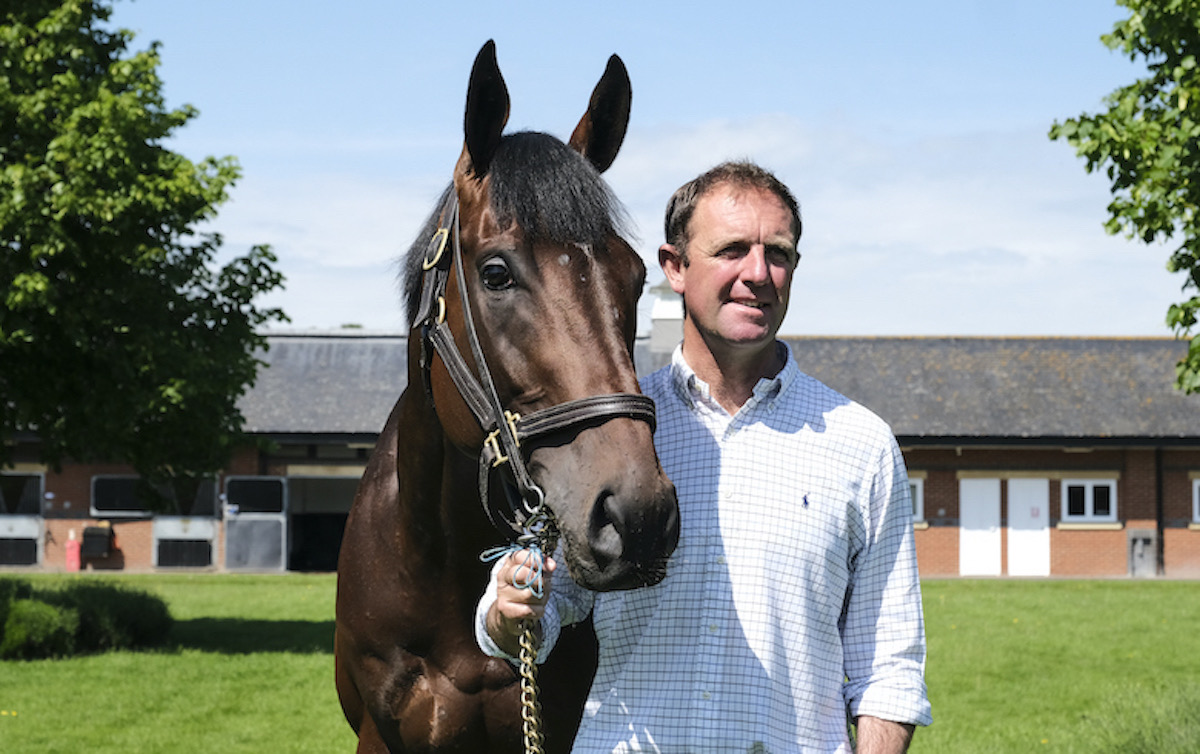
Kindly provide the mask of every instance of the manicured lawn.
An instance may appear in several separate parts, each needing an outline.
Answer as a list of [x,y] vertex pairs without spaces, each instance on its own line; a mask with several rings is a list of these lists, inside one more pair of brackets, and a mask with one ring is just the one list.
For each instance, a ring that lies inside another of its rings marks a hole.
[[164,596],[176,620],[171,647],[154,652],[120,652],[68,660],[0,663],[0,751],[10,754],[21,752],[230,752],[353,752],[356,739],[342,716],[334,690],[332,645],[335,580],[331,575],[225,576],[227,575],[141,575],[117,577],[122,583]]
[[[1143,729],[1161,719],[1176,725],[1190,725],[1190,745],[1175,751],[1200,752],[1200,630],[1200,583],[1176,581],[936,580],[923,583],[929,650],[927,677],[936,724],[918,733],[912,751],[924,754],[959,752],[1131,752],[1130,744],[1120,742],[1122,732],[1144,738],[1156,732]],[[1144,750],[1163,752],[1162,744]]]
[[[924,586],[929,647],[928,678],[936,724],[918,732],[912,751],[921,754],[988,752],[1200,752],[1200,582],[1138,581],[930,580]],[[105,576],[164,596],[176,620],[171,647],[151,652],[120,652],[68,660],[0,663],[0,751],[9,754],[29,752],[353,752],[356,740],[341,715],[332,681],[333,575],[234,576],[205,574]],[[50,582],[65,576],[36,576]]]

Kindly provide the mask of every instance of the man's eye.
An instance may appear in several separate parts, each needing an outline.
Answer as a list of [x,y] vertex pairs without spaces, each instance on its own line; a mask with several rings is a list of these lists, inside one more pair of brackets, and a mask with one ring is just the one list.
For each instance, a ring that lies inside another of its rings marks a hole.
[[480,276],[484,286],[490,290],[497,291],[506,289],[516,284],[507,265],[503,259],[497,257],[487,261],[480,270]]
[[799,255],[786,248],[773,248],[768,249],[768,255],[775,263],[783,265],[792,264],[797,261]]

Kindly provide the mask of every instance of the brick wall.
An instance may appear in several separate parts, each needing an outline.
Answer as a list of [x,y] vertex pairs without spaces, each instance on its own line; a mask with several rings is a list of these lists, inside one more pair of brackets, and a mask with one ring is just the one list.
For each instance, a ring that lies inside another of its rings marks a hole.
[[958,527],[930,526],[929,528],[915,531],[916,549],[920,573],[924,576],[956,576],[959,572],[958,543]]
[[1106,531],[1081,531],[1052,529],[1050,534],[1051,552],[1051,574],[1055,576],[1085,576],[1100,577],[1123,576],[1128,574],[1127,534],[1124,530]]
[[[115,545],[109,557],[100,559],[84,559],[81,564],[83,570],[115,570],[142,571],[151,569],[153,565],[153,523],[143,519],[127,521],[116,520],[111,524],[115,535]],[[57,518],[45,520],[45,544],[43,566],[44,570],[59,571],[66,569],[66,545],[73,530],[77,539],[82,541],[85,527],[101,526],[102,520],[90,518]]]

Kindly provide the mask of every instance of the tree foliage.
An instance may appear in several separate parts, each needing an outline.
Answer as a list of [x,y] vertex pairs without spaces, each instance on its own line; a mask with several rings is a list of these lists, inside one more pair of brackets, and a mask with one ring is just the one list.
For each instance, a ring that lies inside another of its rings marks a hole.
[[237,399],[254,381],[259,362],[253,353],[267,344],[256,328],[271,321],[287,321],[281,310],[256,308],[255,297],[283,285],[270,248],[261,245],[219,267],[220,236],[195,232],[195,225],[212,218],[240,173],[232,156],[192,162],[163,145],[170,135],[198,114],[190,105],[168,110],[162,96],[157,43],[140,52],[129,51],[132,32],[107,28],[111,0],[0,0],[0,299],[0,436],[0,465],[12,459],[13,437],[36,435],[43,461],[58,465],[63,459],[127,461],[148,481],[175,486],[188,501],[187,487],[225,464],[234,445],[243,440]]
[[1109,110],[1053,123],[1050,138],[1067,140],[1085,160],[1088,172],[1104,167],[1111,182],[1112,198],[1105,228],[1112,234],[1122,233],[1149,244],[1177,239],[1166,267],[1185,276],[1182,288],[1185,299],[1168,307],[1167,324],[1179,337],[1191,337],[1188,354],[1177,366],[1177,386],[1188,393],[1200,392],[1200,334],[1192,336],[1200,311],[1200,64],[1200,0],[1116,0],[1131,13],[1101,38],[1105,45],[1147,65],[1148,75],[1110,93],[1104,102]]

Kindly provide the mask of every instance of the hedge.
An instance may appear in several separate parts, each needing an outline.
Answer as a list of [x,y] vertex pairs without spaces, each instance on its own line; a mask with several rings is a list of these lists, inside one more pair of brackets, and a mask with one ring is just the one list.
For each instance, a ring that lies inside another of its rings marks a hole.
[[61,657],[117,649],[135,649],[159,645],[165,642],[173,623],[165,602],[154,595],[118,585],[92,582],[76,582],[59,589],[40,589],[23,580],[0,578],[0,659],[35,659]]

